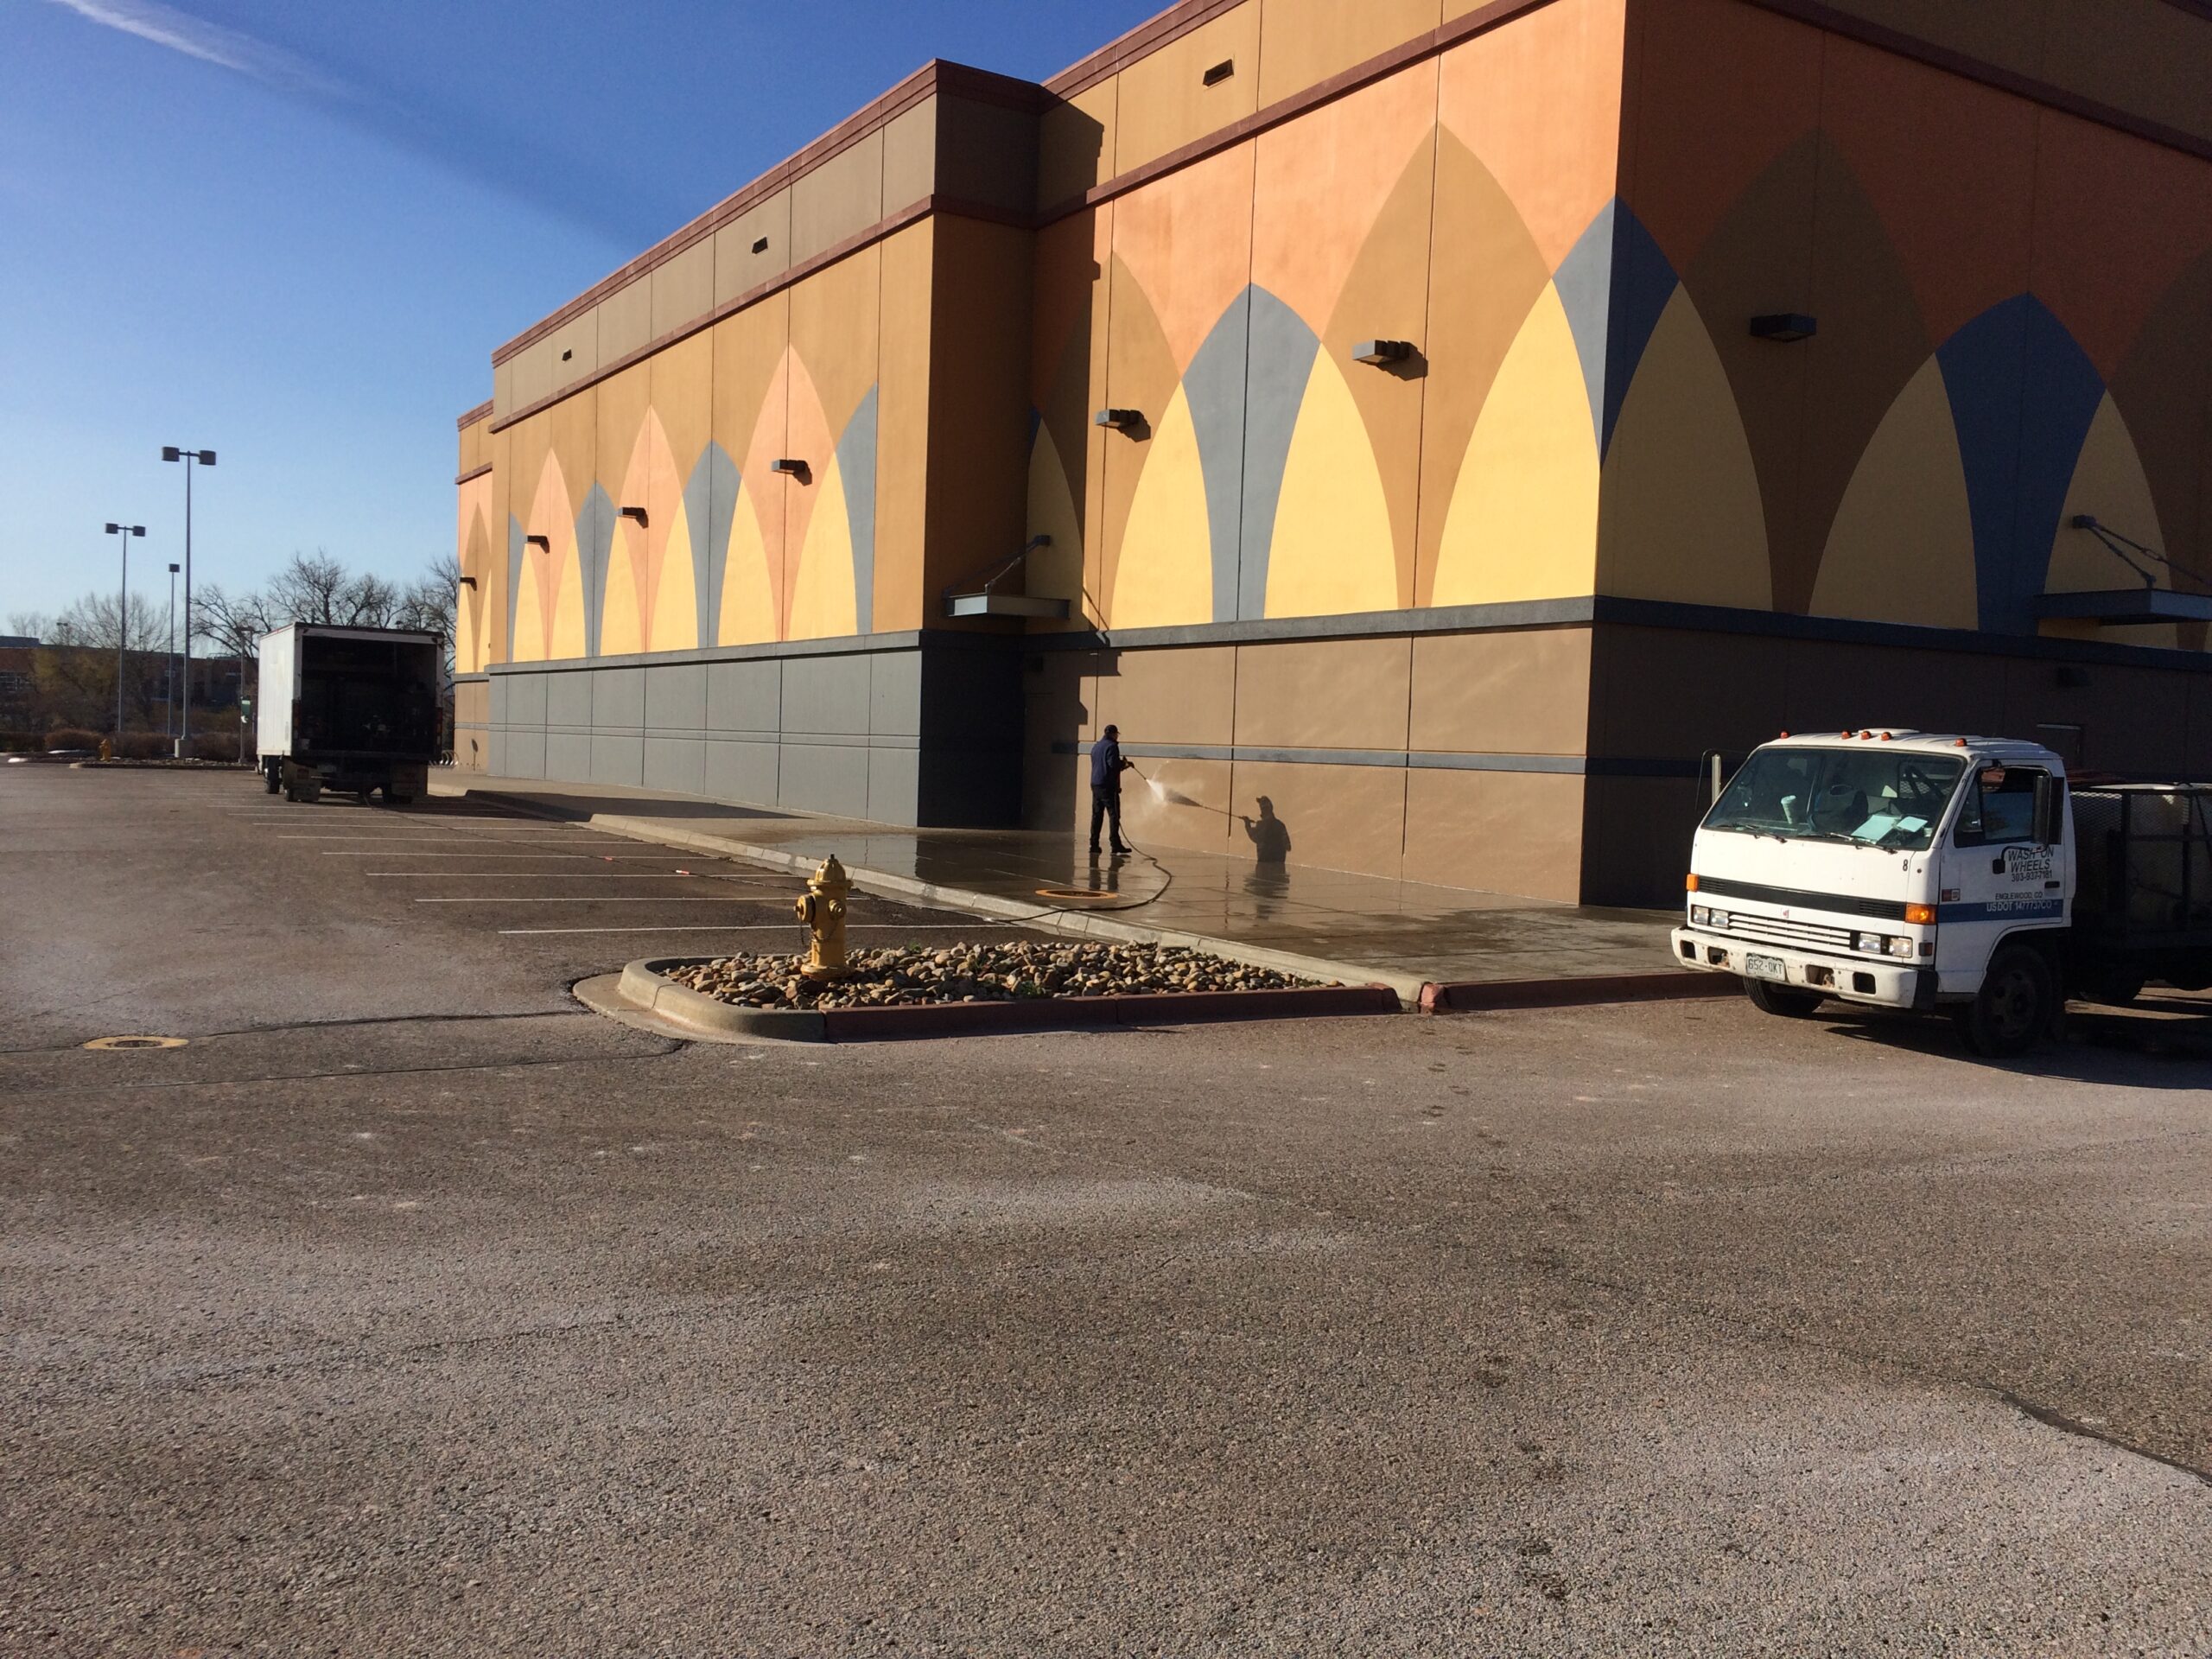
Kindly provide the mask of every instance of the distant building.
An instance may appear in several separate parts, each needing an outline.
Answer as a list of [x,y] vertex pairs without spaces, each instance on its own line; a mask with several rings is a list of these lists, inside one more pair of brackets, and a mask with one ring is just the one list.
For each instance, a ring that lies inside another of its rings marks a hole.
[[1170,796],[1130,802],[1139,841],[1243,852],[1237,817],[1269,798],[1302,863],[1587,902],[1661,901],[1678,893],[1705,752],[1739,753],[1780,729],[1909,725],[2044,737],[2102,770],[2212,772],[2212,6],[2182,0],[1187,0],[1040,86],[937,62],[492,353],[491,399],[460,421],[458,763],[520,776],[611,781],[905,823],[1077,825],[1084,747],[1107,720]]

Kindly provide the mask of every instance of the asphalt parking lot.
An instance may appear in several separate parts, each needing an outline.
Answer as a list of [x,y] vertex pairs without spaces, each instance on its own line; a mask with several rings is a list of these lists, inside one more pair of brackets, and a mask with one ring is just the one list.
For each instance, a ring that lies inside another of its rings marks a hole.
[[[0,1655],[1399,1654],[2194,1654],[2212,1651],[2212,1055],[2199,1003],[2170,998],[2011,1067],[1970,1061],[1940,1028],[1894,1020],[1772,1020],[1735,1000],[1426,1020],[1412,1016],[817,1048],[684,1046],[579,1011],[566,987],[633,956],[792,942],[791,880],[469,804],[287,806],[245,777],[16,767],[0,784]],[[861,897],[855,926],[924,940],[1003,931]],[[188,1039],[181,1048],[95,1052],[84,1041],[138,1033]]]

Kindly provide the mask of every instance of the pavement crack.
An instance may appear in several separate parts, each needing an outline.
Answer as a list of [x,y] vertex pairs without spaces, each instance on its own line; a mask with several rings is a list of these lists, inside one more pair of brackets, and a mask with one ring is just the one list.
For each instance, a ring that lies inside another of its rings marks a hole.
[[2060,1411],[2028,1400],[2011,1389],[1995,1389],[1996,1396],[2013,1409],[2045,1426],[2068,1434],[2094,1441],[2116,1450],[2157,1463],[2191,1477],[2209,1486],[2212,1486],[2212,1471],[2158,1452],[2094,1427]]

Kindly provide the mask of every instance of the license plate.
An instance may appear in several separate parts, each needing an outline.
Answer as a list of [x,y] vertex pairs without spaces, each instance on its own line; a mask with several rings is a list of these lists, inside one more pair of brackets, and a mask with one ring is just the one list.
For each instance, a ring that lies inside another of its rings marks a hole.
[[1744,960],[1744,971],[1747,976],[1777,982],[1787,982],[1786,964],[1782,958],[1756,954],[1746,956]]

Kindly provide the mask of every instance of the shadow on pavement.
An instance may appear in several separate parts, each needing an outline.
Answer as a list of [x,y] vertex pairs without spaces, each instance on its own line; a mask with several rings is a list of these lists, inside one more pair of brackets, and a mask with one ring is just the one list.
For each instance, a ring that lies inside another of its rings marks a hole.
[[1986,1060],[1967,1050],[1948,1018],[1827,1008],[1818,1019],[1837,1035],[1993,1071],[2070,1082],[2134,1088],[2212,1090],[2212,1001],[2193,997],[2152,994],[2127,1009],[2078,1002],[2069,1004],[2063,1039],[2013,1060]]

